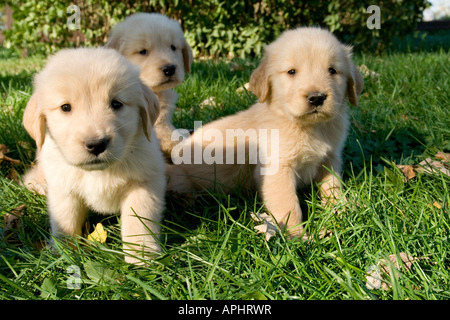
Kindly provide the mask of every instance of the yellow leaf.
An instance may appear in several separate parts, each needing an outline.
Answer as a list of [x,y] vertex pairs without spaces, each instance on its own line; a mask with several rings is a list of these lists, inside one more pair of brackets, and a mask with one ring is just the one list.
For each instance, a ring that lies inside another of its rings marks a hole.
[[101,223],[97,223],[97,224],[94,231],[90,234],[89,234],[87,238],[91,241],[95,241],[101,243],[105,243],[107,238],[107,233],[104,229],[102,224]]
[[433,204],[433,206],[434,206],[439,209],[443,208],[442,207],[439,203],[435,201]]

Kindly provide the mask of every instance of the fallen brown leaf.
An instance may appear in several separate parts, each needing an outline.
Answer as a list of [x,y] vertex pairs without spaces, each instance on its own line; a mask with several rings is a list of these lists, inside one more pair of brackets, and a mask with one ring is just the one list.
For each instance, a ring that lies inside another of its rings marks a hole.
[[17,183],[18,184],[20,184],[19,176],[18,171],[13,168],[11,168],[10,173],[5,177]]
[[450,163],[450,153],[439,152],[434,156],[437,158],[444,161],[445,162]]
[[14,165],[20,165],[22,161],[14,159],[7,156],[6,155],[9,151],[9,149],[4,144],[0,144],[0,164],[4,161],[8,162]]
[[3,231],[4,229],[4,233],[5,241],[8,243],[17,243],[18,241],[17,236],[18,235],[13,232],[21,227],[21,222],[20,218],[24,215],[24,210],[26,209],[26,205],[21,205],[19,206],[14,208],[10,210],[10,212],[5,214],[3,218],[4,226]]
[[254,227],[259,232],[257,233],[261,233],[265,234],[265,241],[269,241],[272,236],[276,235],[276,233],[280,231],[278,227],[274,221],[272,216],[271,216],[266,213],[256,213],[256,214],[251,212],[251,216],[254,221],[256,222],[263,223],[259,225]]
[[445,163],[431,159],[432,158],[428,158],[419,163],[419,167],[417,169],[418,172],[424,172],[430,174],[441,172],[449,176],[450,176],[450,170],[446,167],[448,167]]
[[410,165],[396,165],[402,172],[405,176],[406,177],[406,181],[408,181],[416,176],[416,174],[414,170],[414,166]]
[[389,267],[389,263],[393,264],[396,269],[400,269],[400,265],[398,260],[398,256],[402,262],[404,267],[405,267],[406,271],[410,271],[413,262],[414,262],[420,259],[416,258],[415,258],[401,251],[398,255],[394,254],[389,255],[388,259],[389,259],[389,262],[385,260],[387,259],[380,259],[379,264],[381,268],[381,269],[385,274],[390,275]]
[[[367,271],[366,281],[367,279],[366,285],[368,289],[379,289],[381,288],[386,291],[392,286],[388,283],[383,279],[391,277],[391,270],[389,266],[392,265],[394,269],[400,270],[400,264],[405,271],[406,272],[410,271],[413,263],[419,260],[428,259],[427,257],[417,258],[407,254],[401,251],[398,255],[394,254],[389,255],[388,260],[384,259],[380,259],[376,265],[371,265]],[[400,275],[396,274],[395,276],[397,277]]]
[[407,182],[408,181],[416,176],[416,173],[424,173],[431,174],[441,172],[446,175],[450,176],[450,165],[447,163],[450,163],[450,153],[439,152],[434,156],[442,161],[435,160],[429,157],[419,163],[419,165],[396,165],[396,167],[400,169],[405,176]]
[[23,215],[26,208],[26,204],[13,208],[8,214],[7,212],[4,216],[4,229],[5,231],[17,228],[20,224],[20,219]]

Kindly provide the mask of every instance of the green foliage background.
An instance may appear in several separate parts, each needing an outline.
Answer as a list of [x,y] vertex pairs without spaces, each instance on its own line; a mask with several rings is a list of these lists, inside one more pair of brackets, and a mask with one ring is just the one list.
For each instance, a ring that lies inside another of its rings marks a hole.
[[[361,51],[382,52],[390,45],[395,37],[401,37],[413,31],[422,17],[422,12],[429,3],[424,0],[390,0],[376,1],[381,10],[381,29],[367,29],[366,22],[370,15],[366,10],[369,5],[366,1],[353,0],[309,1],[281,0],[239,0],[235,1],[219,0],[183,0],[152,0],[139,2],[128,0],[117,1],[95,0],[86,0],[69,2],[60,0],[28,0],[21,3],[8,4],[13,8],[13,29],[6,32],[5,46],[22,51],[41,52],[49,53],[64,47],[103,45],[112,27],[134,12],[160,12],[180,21],[185,31],[185,35],[197,55],[213,57],[239,57],[260,55],[265,44],[270,42],[286,29],[298,26],[313,25],[324,27],[329,29],[345,42],[353,44]],[[81,30],[68,30],[67,21],[72,13],[66,11],[70,4],[79,5],[81,14]]]

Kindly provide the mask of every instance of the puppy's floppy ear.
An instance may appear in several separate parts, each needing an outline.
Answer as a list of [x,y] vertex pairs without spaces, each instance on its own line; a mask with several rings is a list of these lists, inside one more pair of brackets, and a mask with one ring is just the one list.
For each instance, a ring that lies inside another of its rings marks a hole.
[[23,123],[26,130],[29,134],[36,142],[37,148],[40,149],[43,144],[45,139],[46,123],[46,119],[40,108],[38,103],[39,101],[37,93],[34,93],[28,102],[24,112],[23,119]]
[[109,36],[109,38],[105,46],[107,48],[115,49],[116,51],[121,52],[122,41],[122,37],[118,34],[113,33],[111,32]]
[[193,61],[193,55],[191,47],[189,45],[185,39],[184,44],[184,45],[182,49],[183,60],[184,68],[186,73],[190,73],[191,69],[191,65]]
[[260,103],[262,103],[268,99],[270,95],[270,83],[268,71],[268,58],[266,55],[263,59],[259,66],[253,72],[250,78],[250,82],[249,83],[251,91],[257,96]]
[[351,58],[352,52],[352,47],[346,47],[348,53],[348,57],[350,66],[350,70],[349,75],[347,82],[347,95],[350,103],[354,106],[358,106],[358,98],[363,90],[364,84],[363,76],[356,67]]
[[153,92],[145,85],[141,83],[142,90],[144,98],[144,105],[140,105],[140,114],[142,122],[142,126],[146,137],[150,142],[151,136],[152,126],[153,126],[158,116],[160,111],[160,107],[159,102],[157,98]]

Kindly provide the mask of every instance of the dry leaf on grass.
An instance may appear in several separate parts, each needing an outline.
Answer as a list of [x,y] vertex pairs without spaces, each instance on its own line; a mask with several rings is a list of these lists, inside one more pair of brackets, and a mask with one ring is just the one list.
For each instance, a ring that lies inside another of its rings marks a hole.
[[237,94],[238,93],[241,93],[245,91],[250,91],[250,85],[248,82],[246,83],[242,86],[236,89]]
[[445,162],[450,163],[450,153],[439,152],[434,156],[437,158],[444,161]]
[[396,165],[396,167],[400,169],[405,176],[407,182],[408,181],[416,176],[416,173],[421,173],[421,172],[425,173],[430,174],[441,172],[449,176],[450,176],[450,165],[448,164],[450,159],[450,154],[441,152],[439,152],[434,156],[442,161],[433,160],[430,156],[424,160],[417,165]]
[[430,174],[441,172],[448,176],[450,176],[450,172],[448,164],[447,166],[444,162],[434,160],[430,158],[428,158],[419,163],[419,167],[417,169],[418,172],[424,172]]
[[3,228],[5,241],[12,244],[18,242],[17,234],[13,231],[20,228],[22,223],[21,218],[24,214],[25,208],[26,210],[26,205],[20,205],[20,206],[13,208],[10,212],[5,214],[3,218],[3,223],[4,227]]
[[[14,166],[19,165],[23,164],[20,160],[14,159],[6,155],[9,151],[5,144],[0,144],[0,167],[3,162],[8,163]],[[10,172],[10,173],[6,175],[6,179],[7,178],[16,182],[17,183],[19,183],[19,175],[15,169],[11,167]]]
[[410,165],[396,165],[402,172],[405,176],[406,180],[407,181],[415,177],[416,175],[415,171],[414,170],[414,166]]
[[380,74],[376,72],[371,70],[364,64],[361,65],[357,67],[361,73],[362,73],[364,77],[379,77],[380,75]]
[[[254,227],[258,232],[265,234],[266,241],[269,241],[271,237],[276,235],[280,230],[278,224],[274,220],[272,216],[265,213],[259,213],[255,214],[251,212],[251,216],[254,221],[259,223],[262,222],[262,224]],[[319,231],[319,235],[318,240],[331,237],[333,235],[332,231],[325,228],[323,228]],[[302,237],[303,240],[313,240],[309,234],[305,232]]]
[[104,230],[103,226],[101,223],[97,223],[97,224],[94,230],[91,234],[88,235],[87,239],[94,242],[105,243],[107,239],[107,234],[106,230]]
[[264,233],[266,241],[269,241],[271,237],[275,235],[279,230],[279,229],[271,216],[266,213],[261,213],[263,214],[258,213],[254,214],[255,213],[251,213],[251,216],[254,221],[258,222],[262,222],[262,224],[254,227],[258,232],[259,233]]
[[9,151],[5,144],[0,144],[0,164],[4,161],[9,163],[13,165],[20,165],[21,163],[21,161],[7,156],[6,155]]
[[439,203],[435,201],[433,204],[433,206],[434,206],[439,209],[443,208],[442,207]]
[[366,272],[367,273],[366,277],[367,283],[366,281],[366,286],[369,290],[380,289],[382,284],[381,281],[381,276],[380,269],[375,265],[370,265]]
[[4,217],[4,232],[8,231],[12,229],[17,229],[21,224],[20,219],[24,214],[24,210],[26,209],[26,205],[24,204],[17,207],[13,208],[10,212],[5,214]]
[[[398,255],[392,254],[388,256],[389,262],[385,259],[380,259],[376,265],[371,265],[367,270],[366,281],[366,286],[369,290],[381,288],[386,291],[392,286],[388,283],[383,279],[391,277],[391,273],[390,264],[394,269],[400,270],[400,266],[401,264],[405,271],[406,272],[410,271],[414,262],[424,259],[429,259],[425,257],[421,258],[413,257],[401,251]],[[398,258],[399,258],[402,263],[400,264]],[[398,274],[395,275],[398,277]]]
[[199,104],[199,106],[201,109],[207,106],[217,107],[215,106],[217,106],[217,102],[216,104],[214,97],[210,97],[206,99]]

